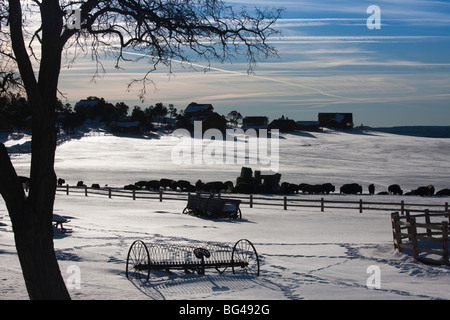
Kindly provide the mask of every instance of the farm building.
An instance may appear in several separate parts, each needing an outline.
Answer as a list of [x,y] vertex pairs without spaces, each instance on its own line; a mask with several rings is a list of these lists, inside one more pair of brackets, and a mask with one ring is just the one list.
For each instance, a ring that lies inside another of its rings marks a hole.
[[320,131],[320,122],[318,121],[297,121],[297,125],[299,130],[304,131]]
[[134,134],[138,134],[142,133],[140,121],[128,122],[121,122],[120,122],[115,121],[110,124],[111,132],[116,133]]
[[354,125],[353,122],[353,114],[351,113],[319,113],[318,118],[320,125],[320,127],[332,128],[343,129],[352,129]]
[[268,124],[268,117],[264,116],[248,116],[244,118],[243,119],[243,125],[256,126],[267,126]]
[[243,118],[243,122],[241,128],[244,130],[253,129],[258,130],[263,129],[267,129],[268,125],[268,118],[264,116],[250,116],[252,117],[247,117]]
[[287,132],[294,131],[298,129],[297,123],[293,120],[289,119],[276,119],[278,120],[274,120],[268,125],[268,129],[270,130],[273,129],[277,129],[281,132]]
[[211,104],[202,104],[192,103],[184,110],[184,116],[178,118],[176,122],[176,128],[183,128],[193,132],[194,128],[194,122],[198,121],[202,123],[202,127],[203,131],[210,129],[217,129],[224,133],[227,125],[227,121],[224,117],[213,111],[214,109]]
[[192,103],[188,105],[184,111],[184,114],[189,116],[191,117],[195,115],[206,114],[212,113],[214,109],[212,105],[210,104],[198,104],[194,102],[192,102]]

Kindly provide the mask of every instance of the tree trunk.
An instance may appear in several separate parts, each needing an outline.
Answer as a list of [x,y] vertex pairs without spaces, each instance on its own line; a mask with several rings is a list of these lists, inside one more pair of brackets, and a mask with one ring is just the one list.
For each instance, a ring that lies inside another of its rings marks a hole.
[[56,176],[54,170],[54,159],[56,147],[56,116],[55,112],[57,88],[60,70],[62,46],[60,39],[63,26],[61,9],[57,0],[43,0],[40,5],[42,22],[42,40],[39,78],[37,82],[25,45],[22,30],[22,15],[20,1],[16,0],[9,0],[9,16],[11,36],[11,43],[32,110],[32,153],[30,179],[30,190],[28,198],[24,194],[23,189],[4,146],[0,144],[0,191],[6,203],[13,227],[15,237],[16,247],[24,278],[30,299],[71,299],[60,271],[54,250],[53,238],[52,217],[56,186]]

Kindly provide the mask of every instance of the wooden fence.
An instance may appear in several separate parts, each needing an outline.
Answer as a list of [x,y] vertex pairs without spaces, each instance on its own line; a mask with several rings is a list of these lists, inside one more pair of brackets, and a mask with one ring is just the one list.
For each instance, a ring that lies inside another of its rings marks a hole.
[[449,265],[449,249],[448,240],[450,216],[450,212],[442,213],[432,213],[426,209],[423,214],[418,214],[412,215],[407,210],[403,216],[397,212],[391,213],[392,228],[393,232],[394,248],[402,253],[405,249],[411,250],[413,258],[419,261],[426,263],[444,265]]
[[[427,208],[434,208],[429,212],[449,212],[449,207],[448,202],[437,204],[427,204],[407,203],[403,200],[399,201],[385,202],[366,201],[362,199],[356,200],[340,200],[326,199],[326,196],[319,199],[311,199],[303,198],[302,195],[294,196],[275,196],[249,195],[226,193],[216,195],[228,199],[234,199],[241,200],[242,205],[247,205],[251,208],[262,206],[280,207],[284,210],[299,208],[303,207],[320,209],[321,213],[328,209],[337,209],[358,210],[361,214],[365,211],[400,211],[403,215],[406,211],[411,212],[423,212]],[[130,198],[134,200],[141,199],[157,200],[161,202],[164,200],[187,201],[189,193],[161,190],[157,191],[137,190],[127,190],[111,188],[104,188],[98,189],[86,187],[62,186],[57,188],[57,192],[63,192],[68,195],[73,194],[95,195],[106,196],[110,198],[117,197],[123,197]]]

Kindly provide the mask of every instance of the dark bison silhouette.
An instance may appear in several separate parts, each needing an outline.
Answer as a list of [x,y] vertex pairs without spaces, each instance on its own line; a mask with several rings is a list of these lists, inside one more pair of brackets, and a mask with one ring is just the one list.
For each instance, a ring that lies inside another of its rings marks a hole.
[[450,196],[450,189],[446,188],[447,189],[443,189],[437,192],[436,195],[437,196]]
[[302,183],[300,184],[299,185],[299,190],[303,192],[303,193],[316,194],[324,194],[324,193],[328,194],[331,192],[335,192],[335,186],[330,183],[312,185],[310,184]]
[[160,182],[160,187],[165,189],[163,190],[166,190],[168,188],[173,188],[173,184],[175,181],[171,179],[161,179]]
[[135,185],[140,187],[141,189],[146,187],[146,186],[148,182],[146,181],[139,181],[135,183]]
[[223,191],[227,190],[228,187],[222,182],[218,181],[214,181],[216,182],[210,182],[206,183],[201,186],[201,191],[215,193],[219,193]]
[[251,194],[255,193],[257,185],[252,183],[244,182],[240,182],[235,186],[233,191],[234,193],[247,194]]
[[356,183],[352,183],[350,184],[344,184],[340,189],[340,193],[349,194],[355,194],[362,193],[362,186]]
[[415,190],[411,191],[412,196],[413,195],[424,196],[433,196],[435,192],[435,190],[434,186],[430,185],[426,186],[420,187]]
[[78,181],[77,183],[77,187],[84,187],[85,185],[83,181]]
[[124,190],[139,190],[142,188],[135,184],[128,184],[130,185],[125,185],[124,188]]
[[389,194],[399,195],[403,195],[403,191],[399,185],[397,184],[393,184],[388,187],[388,190]]
[[332,192],[335,192],[335,186],[330,183],[324,183],[326,184],[322,184],[322,192],[328,194]]
[[181,191],[186,191],[191,185],[192,184],[188,181],[184,180],[178,180],[177,183],[177,187],[180,188]]
[[61,178],[60,177],[57,181],[58,186],[62,186],[65,182],[65,180]]
[[158,180],[151,180],[147,182],[145,186],[147,190],[152,190],[154,191],[159,190],[161,185],[160,186],[160,181]]
[[291,194],[298,193],[299,191],[299,185],[286,182],[284,182],[281,184],[280,191],[282,194]]
[[374,184],[370,184],[368,188],[369,192],[370,195],[375,194],[375,188]]

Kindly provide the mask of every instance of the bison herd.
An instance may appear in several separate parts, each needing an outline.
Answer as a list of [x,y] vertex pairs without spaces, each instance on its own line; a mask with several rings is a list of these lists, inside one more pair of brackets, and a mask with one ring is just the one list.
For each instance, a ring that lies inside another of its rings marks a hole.
[[[126,185],[123,189],[130,190],[147,190],[154,191],[165,190],[187,192],[228,193],[255,194],[326,194],[335,193],[338,189],[332,183],[316,184],[310,184],[304,183],[296,184],[285,182],[270,188],[263,184],[254,184],[246,182],[240,182],[234,186],[233,181],[219,182],[221,181],[203,183],[200,179],[194,185],[185,180],[181,180],[161,179],[162,180],[139,181],[134,184]],[[389,186],[387,191],[378,192],[379,195],[405,195],[428,196],[450,196],[450,189],[443,189],[437,192],[432,185],[424,186],[405,193],[397,183]],[[362,194],[364,190],[360,184],[354,183],[349,183],[341,186],[338,191],[341,194]],[[375,194],[375,186],[372,184],[368,186],[368,194]]]
[[[166,179],[143,181],[139,181],[135,183],[124,186],[124,190],[146,190],[155,191],[166,190],[186,192],[227,193],[256,194],[328,194],[337,192],[336,188],[332,183],[316,184],[311,184],[303,183],[297,184],[285,182],[280,183],[281,174],[269,175],[262,175],[256,170],[254,177],[251,168],[242,168],[241,175],[237,179],[235,186],[232,181],[227,181],[223,182],[219,181],[203,183],[200,179],[194,184],[186,180],[178,180]],[[428,196],[450,196],[450,189],[445,189],[435,192],[435,188],[431,185],[418,187],[418,188],[405,193],[397,183],[389,186],[387,191],[378,192],[379,195],[405,195]],[[355,183],[343,184],[339,189],[339,193],[344,194],[363,194],[363,187],[359,184]],[[368,194],[375,194],[375,187],[373,183],[368,186]],[[62,186],[66,181],[60,178],[57,182],[58,186]],[[78,181],[77,186],[82,187],[86,186],[83,181]],[[92,184],[92,188],[96,189],[100,189],[99,184]]]
[[195,184],[195,185],[186,180],[182,180],[160,179],[162,180],[139,181],[134,184],[127,185],[123,188],[126,190],[139,190],[144,189],[152,191],[167,190],[186,192],[205,192],[214,193],[229,192],[233,192],[234,188],[232,181],[220,182],[210,182],[204,183],[199,179]]

